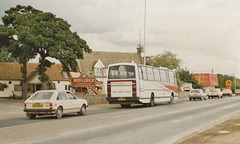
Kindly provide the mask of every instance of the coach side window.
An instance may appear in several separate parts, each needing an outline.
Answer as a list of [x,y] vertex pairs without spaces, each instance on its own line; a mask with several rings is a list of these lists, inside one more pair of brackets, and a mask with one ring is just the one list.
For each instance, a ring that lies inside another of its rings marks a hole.
[[167,78],[166,80],[166,71],[164,70],[160,70],[161,77],[161,81],[166,82]]
[[145,80],[149,79],[147,78],[146,67],[142,67],[143,75],[143,79]]
[[147,72],[148,80],[154,80],[153,69],[151,67],[147,67]]
[[160,81],[160,79],[159,70],[154,68],[153,70],[154,72],[154,76],[156,81]]
[[143,75],[141,67],[139,65],[138,69],[139,73],[139,78],[142,79],[143,79],[142,75]]
[[170,81],[169,76],[169,71],[166,70],[165,73],[166,71],[166,81],[169,82]]
[[174,76],[174,74],[171,70],[169,73],[169,79],[171,83],[175,83]]

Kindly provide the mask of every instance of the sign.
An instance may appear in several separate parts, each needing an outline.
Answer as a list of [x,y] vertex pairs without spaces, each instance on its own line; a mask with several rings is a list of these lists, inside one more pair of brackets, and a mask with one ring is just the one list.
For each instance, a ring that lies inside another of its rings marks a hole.
[[225,84],[226,87],[231,87],[232,85],[232,84],[231,80],[227,80]]
[[0,91],[4,91],[4,84],[0,83]]
[[93,78],[73,78],[72,81],[72,86],[77,87],[95,87],[95,79]]

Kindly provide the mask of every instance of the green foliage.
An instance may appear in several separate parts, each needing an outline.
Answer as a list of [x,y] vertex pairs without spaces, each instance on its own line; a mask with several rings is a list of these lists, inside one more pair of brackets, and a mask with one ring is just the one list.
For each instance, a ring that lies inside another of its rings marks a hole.
[[6,46],[2,46],[0,50],[0,62],[18,62],[18,59],[13,57],[12,57],[11,53],[8,52]]
[[198,82],[188,70],[180,69],[178,69],[177,74],[179,79],[184,82],[188,83],[192,83],[193,88],[197,89],[198,88],[202,89],[204,87],[202,85],[198,83]]
[[162,66],[160,67],[167,67],[169,69],[176,69],[180,68],[180,65],[182,61],[181,59],[178,59],[176,54],[169,52],[171,51],[167,51],[162,54],[159,54],[157,55],[153,58],[151,64],[152,62],[152,66],[158,67]]
[[[227,80],[231,80],[232,82],[232,90],[234,90],[235,85],[234,80],[234,76],[225,75],[219,74],[217,74],[218,81],[220,89],[221,88],[225,88],[226,87],[225,84]],[[237,89],[240,88],[240,79],[236,79],[236,87]]]
[[[24,6],[18,5],[15,7],[13,7],[6,11],[5,12],[5,16],[2,18],[5,28],[1,28],[7,31],[8,36],[7,41],[10,43],[4,44],[8,46],[8,52],[12,54],[13,57],[18,58],[20,63],[25,64],[29,59],[34,58],[38,53],[40,56],[40,64],[38,67],[39,79],[43,82],[48,81],[48,77],[45,73],[48,67],[49,67],[53,64],[45,58],[49,57],[58,59],[63,65],[63,70],[69,74],[70,70],[75,72],[77,69],[77,64],[76,59],[83,58],[83,51],[87,52],[91,52],[91,50],[88,46],[85,40],[81,39],[76,32],[72,32],[70,29],[70,25],[64,20],[60,18],[57,18],[54,14],[34,9],[32,6]],[[26,69],[21,71],[25,74]],[[2,34],[5,39],[4,34]],[[25,66],[22,67],[25,68]]]

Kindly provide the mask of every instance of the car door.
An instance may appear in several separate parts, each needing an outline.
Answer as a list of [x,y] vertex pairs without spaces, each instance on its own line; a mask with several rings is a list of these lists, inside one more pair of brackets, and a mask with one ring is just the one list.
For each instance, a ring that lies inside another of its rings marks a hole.
[[71,104],[67,95],[63,90],[62,92],[58,92],[58,100],[59,106],[62,106],[63,108],[63,113],[69,113],[71,108]]
[[70,111],[73,112],[79,112],[81,107],[81,105],[77,99],[77,97],[76,97],[70,92],[66,92],[67,95],[70,103]]

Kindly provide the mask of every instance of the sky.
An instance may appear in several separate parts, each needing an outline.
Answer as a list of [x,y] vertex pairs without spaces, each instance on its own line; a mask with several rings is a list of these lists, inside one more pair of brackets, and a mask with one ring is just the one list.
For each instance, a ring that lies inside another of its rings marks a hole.
[[[182,61],[181,67],[195,73],[199,72],[210,73],[218,73],[231,75],[235,74],[240,79],[240,0],[150,0],[146,0],[146,15],[145,54],[148,56],[154,56],[169,51],[177,55]],[[94,51],[136,52],[136,47],[140,42],[143,46],[144,36],[144,14],[145,0],[0,0],[0,17],[4,16],[4,11],[19,4],[24,5],[30,5],[37,9],[41,10],[45,12],[50,12],[67,21],[71,26],[71,30],[78,33],[81,38],[87,41],[90,48]]]

